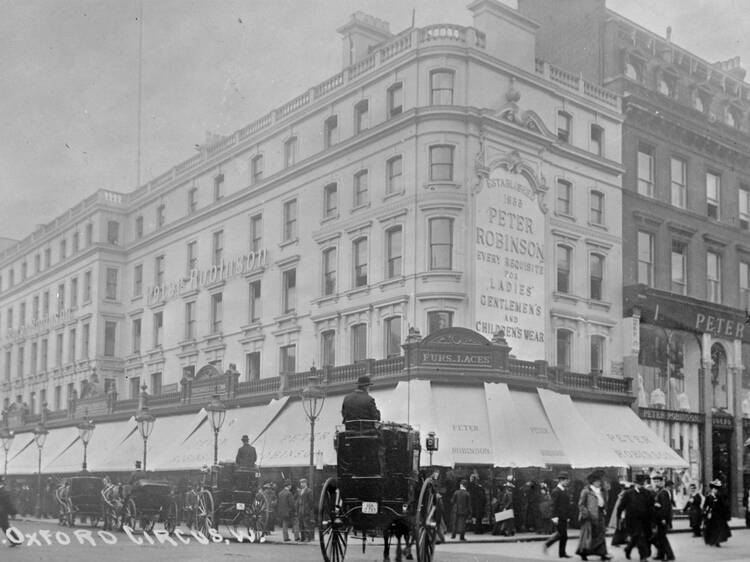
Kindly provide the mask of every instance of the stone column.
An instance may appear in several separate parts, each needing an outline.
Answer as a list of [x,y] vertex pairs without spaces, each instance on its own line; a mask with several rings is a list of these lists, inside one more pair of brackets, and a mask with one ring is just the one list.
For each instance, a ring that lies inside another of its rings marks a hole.
[[728,377],[731,382],[730,404],[734,417],[734,426],[731,457],[733,461],[733,469],[730,475],[732,489],[734,493],[731,502],[732,515],[738,517],[744,510],[742,504],[742,498],[744,490],[743,475],[744,443],[742,408],[742,379],[741,340],[733,340],[733,353],[734,359],[733,364],[729,369]]
[[703,435],[704,435],[702,460],[703,468],[703,482],[706,487],[713,478],[713,460],[712,421],[713,389],[711,382],[711,368],[712,364],[710,355],[711,341],[710,335],[704,333],[701,337],[701,348],[702,352],[699,376],[702,380],[703,386],[703,402],[701,405],[701,410],[704,414],[704,418]]

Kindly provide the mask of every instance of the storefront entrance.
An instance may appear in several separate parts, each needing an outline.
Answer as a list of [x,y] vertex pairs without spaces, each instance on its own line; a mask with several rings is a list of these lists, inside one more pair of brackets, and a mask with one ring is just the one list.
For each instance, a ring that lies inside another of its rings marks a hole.
[[712,432],[713,452],[713,475],[714,479],[719,478],[727,488],[728,497],[732,497],[731,480],[732,468],[733,464],[731,456],[733,432],[731,429],[720,427],[714,427]]

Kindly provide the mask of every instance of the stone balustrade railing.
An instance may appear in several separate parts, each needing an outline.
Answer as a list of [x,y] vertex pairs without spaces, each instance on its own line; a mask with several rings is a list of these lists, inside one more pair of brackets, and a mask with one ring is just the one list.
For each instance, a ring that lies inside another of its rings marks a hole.
[[[322,368],[311,371],[283,373],[279,376],[239,382],[239,372],[230,372],[204,379],[183,379],[179,385],[167,385],[160,394],[146,396],[145,400],[152,413],[166,414],[178,408],[196,409],[206,404],[214,394],[218,394],[222,400],[235,405],[248,401],[263,401],[274,395],[297,395],[308,383],[313,373],[320,384],[333,391],[351,388],[359,376],[369,375],[375,383],[401,379],[409,376],[409,368],[403,355],[380,360],[370,359],[352,364]],[[632,397],[631,380],[604,376],[598,373],[572,373],[559,368],[549,366],[545,360],[532,362],[509,358],[506,370],[486,374],[489,380],[508,381],[524,381],[528,385],[554,385],[567,390],[614,396]],[[139,398],[120,399],[114,392],[106,395],[90,397],[71,401],[66,409],[46,413],[46,421],[55,425],[70,424],[83,417],[92,418],[99,422],[111,417],[135,412],[139,405]],[[31,427],[40,420],[39,414],[22,416],[15,410],[8,415],[9,426],[14,428]]]

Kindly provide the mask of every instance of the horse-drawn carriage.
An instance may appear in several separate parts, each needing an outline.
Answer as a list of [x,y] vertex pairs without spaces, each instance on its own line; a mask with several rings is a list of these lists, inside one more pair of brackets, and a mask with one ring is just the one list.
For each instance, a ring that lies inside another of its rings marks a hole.
[[349,535],[361,538],[364,551],[367,536],[382,532],[385,542],[384,558],[388,559],[390,537],[398,538],[396,559],[401,560],[400,538],[405,538],[407,553],[412,542],[416,543],[417,558],[419,562],[432,562],[437,528],[436,511],[436,491],[432,479],[420,477],[419,464],[421,447],[419,432],[408,425],[361,420],[347,422],[346,429],[337,431],[334,444],[337,452],[337,478],[330,478],[324,483],[319,502],[319,531],[321,551],[326,562],[342,562],[345,557]]
[[245,468],[232,463],[223,463],[212,466],[204,475],[201,489],[198,493],[195,509],[195,517],[197,529],[205,534],[212,528],[217,528],[222,524],[234,530],[236,534],[245,529],[251,539],[259,543],[264,536],[269,518],[269,506],[267,500],[259,486],[260,474],[256,468]]
[[87,517],[91,527],[96,527],[103,514],[103,508],[101,492],[103,488],[102,478],[90,476],[74,476],[67,479],[54,493],[59,507],[58,520],[61,525],[74,526],[77,517],[82,523]]
[[143,479],[136,482],[131,486],[126,487],[126,492],[122,508],[121,521],[122,526],[127,526],[133,529],[139,528],[146,531],[151,531],[154,527],[156,522],[164,523],[164,529],[171,534],[175,529],[177,523],[178,511],[177,503],[173,495],[170,484],[166,482],[147,480]]

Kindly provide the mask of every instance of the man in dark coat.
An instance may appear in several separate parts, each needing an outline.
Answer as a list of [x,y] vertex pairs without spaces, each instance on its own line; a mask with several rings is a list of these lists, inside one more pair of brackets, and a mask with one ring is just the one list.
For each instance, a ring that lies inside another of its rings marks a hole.
[[466,541],[465,535],[466,527],[466,520],[470,517],[472,512],[471,497],[467,489],[467,484],[466,480],[461,480],[459,487],[454,493],[452,499],[454,515],[454,524],[451,538],[454,538],[458,532],[461,541]]
[[342,406],[342,413],[343,423],[347,424],[347,429],[359,429],[348,423],[354,420],[374,420],[378,421],[381,419],[379,410],[376,406],[374,398],[369,395],[368,389],[372,384],[370,379],[367,375],[358,377],[356,390],[350,393],[344,398]]
[[291,490],[291,481],[285,481],[283,490],[279,493],[276,511],[276,515],[281,523],[284,542],[290,542],[289,529],[295,530],[295,540],[299,540],[299,536],[296,531],[297,526],[293,523],[296,515],[296,505],[294,496]]
[[676,560],[668,538],[667,533],[672,524],[672,499],[670,493],[665,487],[663,476],[656,474],[652,479],[655,489],[654,517],[655,523],[655,534],[653,542],[656,549],[656,560],[665,560],[667,561]]
[[471,498],[472,514],[471,512],[473,531],[478,534],[483,534],[483,528],[482,522],[486,509],[486,495],[485,490],[476,474],[471,474],[468,489]]
[[559,558],[571,558],[566,552],[566,547],[568,536],[568,521],[571,511],[571,499],[568,490],[569,480],[569,476],[567,472],[561,472],[558,476],[558,483],[551,493],[551,511],[552,521],[555,526],[555,532],[544,542],[544,552],[557,541],[559,541],[558,554]]
[[249,439],[248,435],[243,435],[241,439],[243,445],[238,449],[235,462],[239,468],[254,468],[257,460],[257,454],[255,448],[249,444]]
[[[16,514],[17,511],[12,501],[11,495],[5,486],[4,480],[2,476],[0,476],[0,529],[2,532],[2,536],[4,537],[9,526],[9,517]],[[16,546],[15,542],[9,540],[10,546]]]
[[630,559],[630,554],[634,547],[638,549],[640,560],[644,561],[650,557],[651,551],[650,541],[651,537],[651,525],[654,512],[654,494],[644,486],[648,479],[646,474],[638,474],[635,478],[635,485],[625,492],[617,510],[617,519],[619,520],[623,511],[625,512],[624,525],[629,538],[624,550],[626,557]]
[[314,537],[314,529],[315,509],[313,495],[311,490],[308,486],[306,478],[302,478],[299,482],[299,490],[297,500],[297,510],[300,534],[300,537],[303,542],[313,541]]

